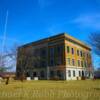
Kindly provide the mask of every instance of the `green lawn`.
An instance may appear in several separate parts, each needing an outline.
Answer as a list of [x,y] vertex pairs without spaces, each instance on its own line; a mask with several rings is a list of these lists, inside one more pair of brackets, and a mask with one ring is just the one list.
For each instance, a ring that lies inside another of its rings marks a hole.
[[100,100],[100,80],[93,80],[95,81],[91,80],[77,81],[42,81],[38,80],[40,81],[23,81],[25,82],[15,81],[11,82],[7,85],[6,86],[3,81],[3,83],[0,83],[0,100]]

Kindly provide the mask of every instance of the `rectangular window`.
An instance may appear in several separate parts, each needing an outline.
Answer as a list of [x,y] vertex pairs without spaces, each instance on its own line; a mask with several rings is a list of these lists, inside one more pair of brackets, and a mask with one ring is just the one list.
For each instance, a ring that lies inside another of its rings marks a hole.
[[79,71],[79,76],[81,76],[81,71]]
[[88,57],[88,52],[87,54],[87,59]]
[[50,57],[53,57],[54,55],[54,48],[50,48]]
[[70,53],[70,49],[68,45],[67,48],[67,53]]
[[87,58],[91,58],[91,54],[89,53],[87,53]]
[[50,48],[50,59],[49,57],[50,61],[50,66],[53,66],[54,64],[54,48]]
[[75,61],[76,60],[72,59],[72,65],[75,66]]
[[84,61],[84,66],[87,67],[87,61]]
[[57,45],[55,48],[56,52],[55,50],[55,65],[61,65],[63,62],[62,57],[63,59],[63,45]]
[[81,61],[81,67],[83,67],[83,61]]
[[54,60],[52,59],[50,59],[50,66],[53,66],[54,64]]
[[73,71],[73,77],[75,77],[75,71]]
[[45,48],[42,48],[40,51],[40,56],[42,57],[46,57],[46,53],[47,53]]
[[82,58],[82,51],[80,51],[80,55]]
[[63,51],[63,46],[62,45],[58,45],[56,48],[57,52],[56,50],[57,55],[61,56],[61,55]]
[[83,57],[85,57],[85,52],[83,52]]
[[77,56],[79,56],[79,50],[77,50]]
[[70,58],[67,58],[68,65],[70,65]]
[[45,60],[41,60],[43,61],[40,61],[40,66],[42,67],[46,67],[47,65],[47,64]]
[[61,50],[60,46],[57,46],[57,52],[60,52]]
[[50,76],[51,78],[55,76],[55,75],[54,71],[50,71]]
[[72,71],[68,70],[68,77],[71,77],[71,72]]
[[57,70],[57,75],[60,79],[62,76],[62,72],[59,70]]
[[80,60],[78,60],[78,66],[80,66]]
[[72,52],[72,54],[74,54],[74,50],[75,49],[71,48]]
[[59,57],[56,57],[56,65],[61,65],[62,63],[62,59],[59,55]]

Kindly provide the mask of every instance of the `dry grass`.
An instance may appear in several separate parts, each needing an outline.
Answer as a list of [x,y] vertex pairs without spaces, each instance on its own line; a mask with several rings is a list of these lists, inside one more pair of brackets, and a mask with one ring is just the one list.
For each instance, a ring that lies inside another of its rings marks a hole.
[[0,100],[100,100],[100,80],[86,80],[82,81],[28,81],[30,82],[24,81],[25,82],[15,81],[11,82],[7,85],[6,85],[3,83],[0,84]]

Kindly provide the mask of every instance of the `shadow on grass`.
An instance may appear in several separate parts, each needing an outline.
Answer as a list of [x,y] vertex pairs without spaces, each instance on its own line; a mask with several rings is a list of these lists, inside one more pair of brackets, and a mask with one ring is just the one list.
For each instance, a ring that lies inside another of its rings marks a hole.
[[100,92],[100,88],[94,88],[95,90],[99,90]]

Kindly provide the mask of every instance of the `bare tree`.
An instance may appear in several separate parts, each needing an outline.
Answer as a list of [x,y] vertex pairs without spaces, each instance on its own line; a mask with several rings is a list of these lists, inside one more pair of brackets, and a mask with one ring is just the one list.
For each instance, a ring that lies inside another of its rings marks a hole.
[[100,32],[98,33],[92,33],[89,38],[90,38],[90,43],[95,53],[99,56],[100,56]]
[[3,71],[11,70],[14,66],[15,68],[16,63],[17,49],[18,45],[16,44],[15,44],[11,47],[6,49],[4,53],[5,54],[0,54],[0,72],[5,72]]
[[13,60],[17,61],[16,60],[17,56],[17,49],[19,45],[17,44],[13,44],[13,46],[7,50],[6,49],[7,55],[7,56]]
[[0,56],[0,72],[2,72],[6,71],[5,62],[5,58],[1,53]]
[[31,46],[27,47],[21,47],[18,49],[17,60],[17,70],[16,68],[17,72],[17,77],[21,78],[19,77],[22,76],[24,74],[26,76],[30,76],[31,78],[31,71],[36,68],[39,68],[41,66],[45,66],[46,62],[45,63],[46,59],[45,61],[46,57],[45,58],[46,54],[46,50],[45,49],[47,48],[43,49],[42,47],[41,51],[39,48],[34,48]]
[[26,74],[28,72],[26,71],[32,70],[34,66],[37,67],[38,67],[39,59],[40,61],[40,56],[37,54],[39,53],[38,50],[36,50],[34,51],[31,46],[30,48],[22,49],[24,48],[19,48],[17,56],[17,65],[19,68],[18,67],[19,73],[24,74],[22,73]]
[[[89,42],[92,47],[92,49],[96,55],[100,58],[100,32],[94,32],[96,33],[91,33],[89,38]],[[98,62],[98,67],[100,64],[100,60],[99,58],[97,64]]]

